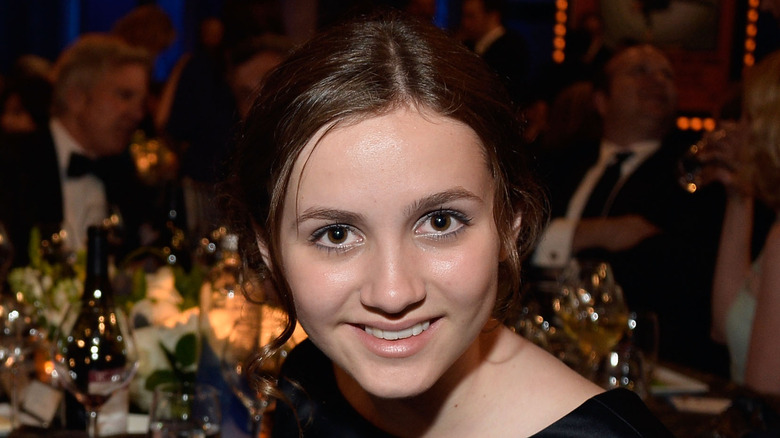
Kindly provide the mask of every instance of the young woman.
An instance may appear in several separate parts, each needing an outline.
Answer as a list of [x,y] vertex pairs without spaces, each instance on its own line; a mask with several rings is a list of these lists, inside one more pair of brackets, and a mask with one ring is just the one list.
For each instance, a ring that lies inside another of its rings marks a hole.
[[754,199],[759,199],[777,215],[780,209],[780,90],[780,52],[774,52],[749,70],[744,83],[742,121],[727,136],[704,149],[706,153],[705,160],[728,163],[733,166],[715,166],[704,169],[726,186],[727,198],[713,285],[713,337],[726,343],[730,351],[732,379],[762,392],[780,395],[780,347],[777,342],[777,334],[780,330],[780,320],[776,317],[780,309],[780,270],[780,221],[774,218],[758,258],[751,263],[751,239],[754,220]]
[[295,52],[269,76],[246,123],[235,172],[238,199],[254,228],[243,240],[248,261],[265,265],[294,324],[297,318],[310,337],[288,356],[279,385],[287,400],[278,404],[272,427],[275,436],[405,436],[522,436],[566,433],[570,436],[664,436],[668,433],[634,394],[622,389],[606,393],[501,324],[517,301],[521,259],[532,245],[544,218],[543,196],[520,164],[520,131],[500,80],[487,70],[481,60],[434,27],[390,14],[341,25],[319,35]]

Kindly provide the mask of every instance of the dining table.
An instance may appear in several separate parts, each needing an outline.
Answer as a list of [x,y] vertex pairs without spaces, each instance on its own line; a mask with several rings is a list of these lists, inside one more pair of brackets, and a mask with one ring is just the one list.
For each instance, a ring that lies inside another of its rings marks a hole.
[[[780,437],[780,397],[759,393],[721,376],[669,363],[660,363],[657,367],[671,383],[655,381],[651,386],[651,390],[644,399],[647,406],[674,436],[681,438],[751,438]],[[86,432],[78,430],[67,430],[47,429],[25,426],[6,435],[10,438],[73,438],[87,437]],[[115,438],[139,438],[148,436],[144,433],[136,430],[131,433],[111,435]]]
[[780,437],[780,397],[757,392],[721,376],[670,363],[661,363],[658,368],[668,374],[679,377],[681,384],[678,388],[651,385],[651,392],[645,399],[646,405],[656,416],[677,438],[743,438]]

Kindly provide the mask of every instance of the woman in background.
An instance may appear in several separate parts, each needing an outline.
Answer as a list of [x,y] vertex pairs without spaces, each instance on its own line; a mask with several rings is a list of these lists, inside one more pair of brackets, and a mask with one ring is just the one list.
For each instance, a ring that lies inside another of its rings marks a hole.
[[751,263],[751,240],[755,197],[776,212],[780,211],[780,111],[780,52],[774,52],[749,70],[744,81],[743,108],[740,126],[732,128],[728,135],[705,150],[704,161],[731,164],[726,166],[708,166],[709,175],[725,184],[727,194],[724,220],[718,253],[713,289],[713,338],[727,343],[731,355],[732,378],[761,392],[780,394],[780,344],[776,341],[780,329],[780,268],[780,223],[775,218],[758,259]]

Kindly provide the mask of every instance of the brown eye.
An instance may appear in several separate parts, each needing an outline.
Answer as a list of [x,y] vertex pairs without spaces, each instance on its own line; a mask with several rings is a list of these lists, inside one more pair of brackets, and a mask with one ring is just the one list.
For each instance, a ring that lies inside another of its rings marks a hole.
[[452,223],[452,219],[450,215],[444,214],[439,214],[431,216],[430,220],[430,224],[434,230],[439,231],[445,231],[450,228]]
[[347,238],[348,234],[348,230],[343,227],[332,227],[327,232],[327,237],[330,242],[334,244],[341,244],[345,242]]

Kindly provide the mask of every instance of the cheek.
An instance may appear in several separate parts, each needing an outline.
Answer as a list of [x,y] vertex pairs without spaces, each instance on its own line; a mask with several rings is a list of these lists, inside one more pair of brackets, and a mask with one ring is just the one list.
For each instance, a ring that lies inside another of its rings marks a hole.
[[486,246],[465,251],[459,251],[450,257],[431,260],[429,264],[429,270],[432,276],[445,292],[448,299],[477,307],[488,305],[492,306],[495,298],[498,270],[498,247]]
[[301,256],[297,257],[293,255],[284,260],[285,266],[285,275],[289,283],[299,320],[306,330],[317,331],[316,327],[312,326],[312,322],[318,324],[334,319],[340,310],[344,309],[350,295],[354,290],[355,279],[352,270],[344,268],[338,268],[331,265],[315,263],[310,259]]

